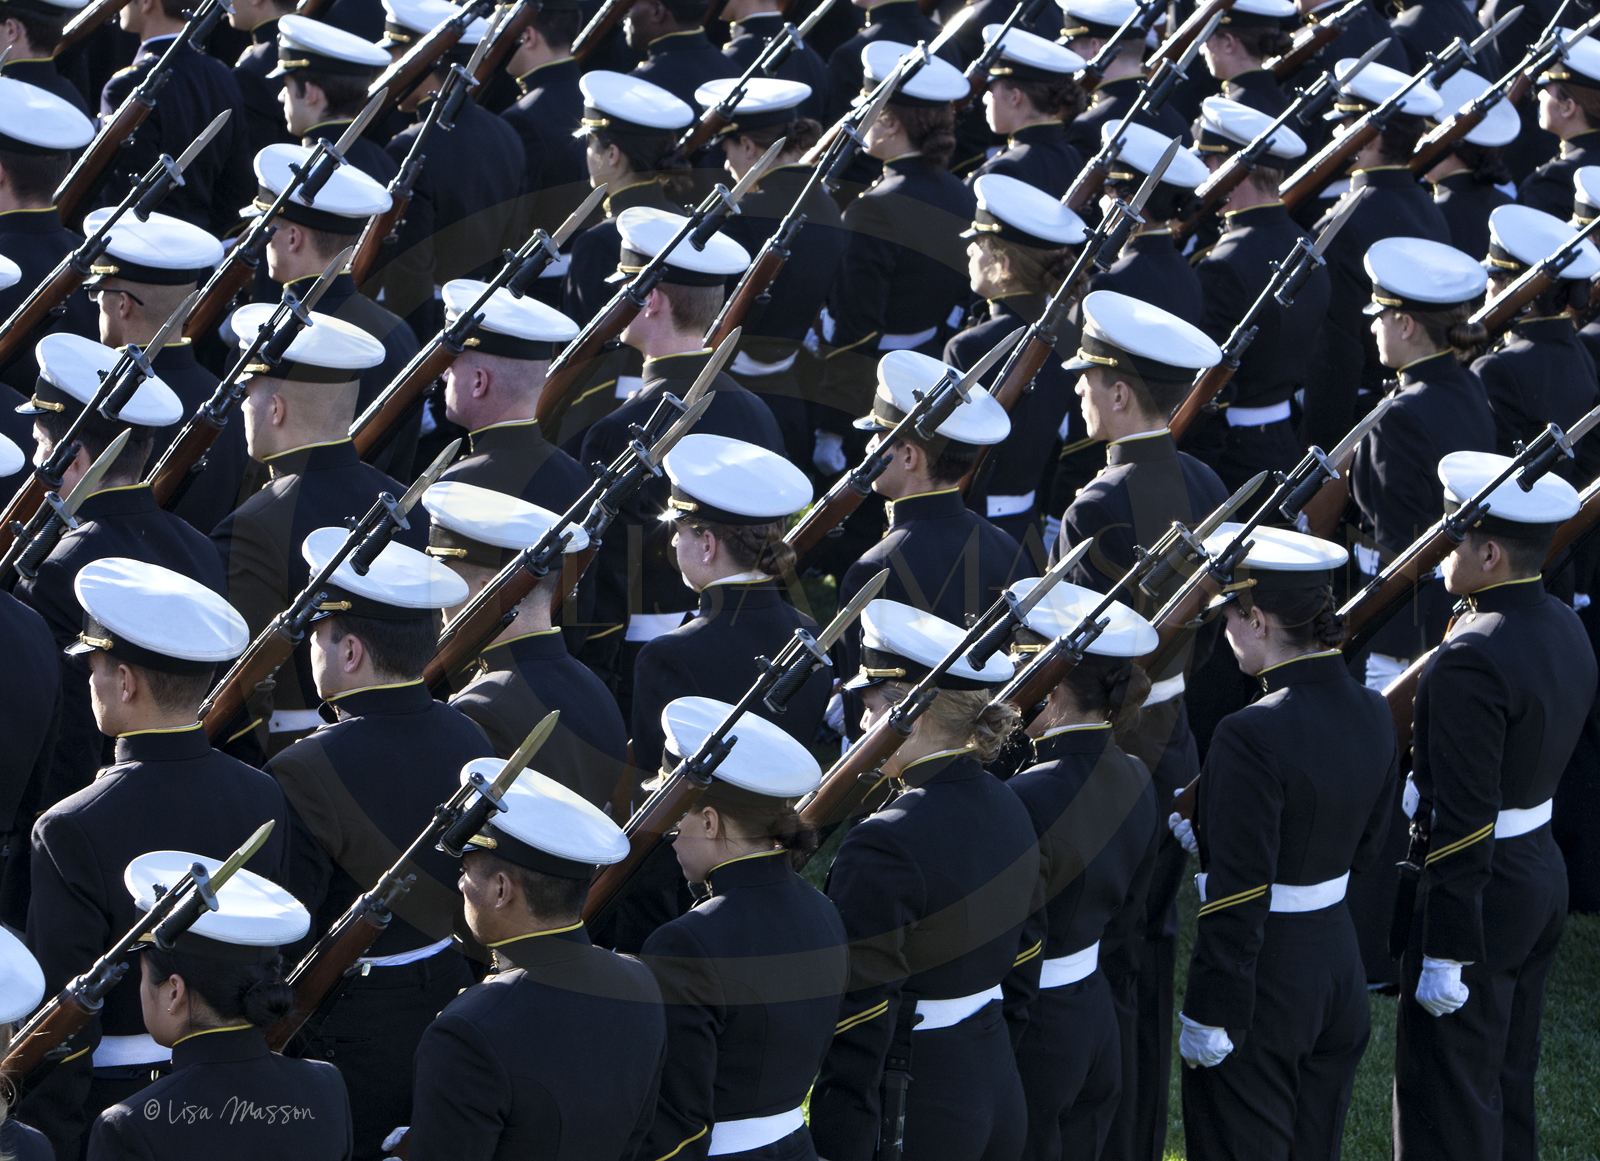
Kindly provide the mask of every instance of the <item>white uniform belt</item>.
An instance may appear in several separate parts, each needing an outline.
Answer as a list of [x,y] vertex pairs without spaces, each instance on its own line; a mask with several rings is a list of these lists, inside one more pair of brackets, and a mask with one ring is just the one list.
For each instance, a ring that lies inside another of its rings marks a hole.
[[307,710],[283,710],[275,711],[269,720],[269,733],[287,733],[314,730],[326,724],[316,709]]
[[804,1125],[803,1108],[797,1107],[783,1113],[716,1123],[713,1127],[707,1156],[716,1156],[751,1151],[779,1141]]
[[1229,406],[1225,412],[1229,426],[1255,426],[1288,420],[1291,416],[1291,406],[1287,400],[1280,403],[1263,407],[1249,407]]
[[1000,984],[985,992],[953,999],[939,1000],[919,999],[916,1013],[923,1018],[914,1027],[915,1031],[936,1030],[952,1026],[975,1014],[991,1002],[1004,998]]
[[111,1068],[166,1062],[171,1059],[171,1050],[156,1043],[148,1033],[134,1035],[104,1036],[94,1051],[92,1058],[93,1066]]
[[1152,684],[1150,691],[1143,704],[1148,705],[1159,704],[1170,700],[1182,694],[1185,689],[1185,676],[1181,673],[1175,676]]
[[1065,986],[1076,983],[1093,974],[1098,965],[1099,940],[1090,946],[1067,956],[1044,960],[1042,964],[1039,985],[1041,989]]
[[633,642],[648,642],[681,626],[684,620],[684,612],[665,614],[631,614],[625,634],[625,640]]
[[798,352],[792,353],[785,358],[773,363],[766,363],[755,360],[741,350],[735,354],[730,368],[734,373],[756,377],[774,375],[787,371],[796,363]]
[[[1349,877],[1348,871],[1337,878],[1310,885],[1271,884],[1269,911],[1276,913],[1294,913],[1320,910],[1332,906],[1344,899]],[[1195,880],[1202,904],[1207,901],[1206,884],[1208,873],[1196,874]]]
[[387,967],[402,966],[424,960],[442,952],[451,946],[452,941],[449,936],[436,943],[395,955],[376,957],[361,957],[358,962],[375,967]]
[[619,376],[614,385],[614,397],[621,399],[626,399],[636,392],[643,388],[643,381],[641,376]]
[[1548,800],[1534,807],[1525,809],[1510,809],[1499,812],[1494,829],[1494,838],[1500,839],[1517,837],[1526,834],[1551,821],[1553,813],[1553,800]]
[[1024,495],[1006,496],[992,495],[986,496],[986,516],[991,519],[1026,513],[1033,508],[1037,492],[1031,491]]
[[878,341],[878,350],[883,351],[910,350],[922,346],[936,336],[938,330],[937,326],[912,334],[881,334]]

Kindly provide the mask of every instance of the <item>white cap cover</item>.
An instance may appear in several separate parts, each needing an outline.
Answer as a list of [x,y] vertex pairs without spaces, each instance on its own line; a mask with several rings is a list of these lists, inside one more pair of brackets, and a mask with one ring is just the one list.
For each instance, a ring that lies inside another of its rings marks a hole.
[[67,653],[84,653],[96,648],[107,649],[122,659],[167,672],[205,672],[242,654],[252,639],[244,618],[221,596],[193,579],[161,566],[123,557],[108,557],[85,564],[73,581],[73,590],[90,623]]
[[973,183],[977,206],[972,229],[964,233],[963,238],[990,233],[1006,240],[1041,249],[1054,249],[1083,242],[1088,234],[1083,220],[1062,202],[1036,187],[1016,178],[1001,174],[981,174]]
[[1082,371],[1097,367],[1130,368],[1143,377],[1167,381],[1191,379],[1196,372],[1215,365],[1221,360],[1221,350],[1214,341],[1192,324],[1144,301],[1115,291],[1094,291],[1085,297],[1082,305],[1083,327],[1078,357],[1062,365],[1068,370]]
[[42,88],[7,77],[0,77],[0,149],[21,147],[25,151],[71,151],[87,145],[95,136],[95,124],[68,101]]
[[[1523,491],[1514,474],[1489,495],[1487,520],[1520,525],[1551,525],[1566,521],[1577,514],[1581,506],[1580,496],[1570,484],[1551,472],[1536,481],[1531,491]],[[1452,511],[1475,496],[1510,466],[1511,458],[1491,453],[1460,451],[1447,454],[1438,465],[1438,476],[1444,486],[1446,509]]]
[[[737,741],[714,773],[715,779],[751,793],[779,799],[794,799],[814,791],[821,784],[822,770],[808,749],[775,724],[751,712],[744,713],[730,730],[728,737]],[[661,723],[668,749],[679,761],[692,755],[736,707],[728,703],[707,697],[692,696],[674,699],[662,710]]]
[[46,982],[41,968],[34,956],[11,931],[0,928],[0,1024],[20,1022],[37,1008],[43,998]]
[[[198,919],[176,945],[180,953],[245,962],[269,962],[277,957],[278,948],[303,938],[310,929],[310,913],[286,890],[259,874],[240,868],[217,891],[218,911],[202,909]],[[186,852],[165,850],[147,853],[132,860],[125,869],[123,882],[140,911],[150,911],[162,890],[174,888],[194,863],[201,863],[212,875],[222,867],[222,860]]]
[[[812,87],[802,82],[757,76],[750,79],[744,92],[734,109],[734,119],[719,135],[756,130],[789,123],[796,118],[798,106],[812,95]],[[694,93],[694,99],[703,109],[710,109],[726,99],[738,83],[737,78],[719,78],[700,86]]]
[[[1521,130],[1521,122],[1517,110],[1502,96],[1487,111],[1482,120],[1465,135],[1466,143],[1487,147],[1500,147],[1508,144],[1517,137]],[[1446,80],[1438,89],[1442,104],[1436,116],[1442,121],[1463,109],[1490,88],[1492,82],[1469,69],[1462,69]]]
[[738,524],[765,524],[785,518],[810,504],[814,493],[808,477],[785,458],[749,442],[717,435],[693,433],[683,438],[667,455],[663,466],[672,484],[667,518],[691,516],[715,523]]
[[[386,355],[381,342],[356,326],[313,310],[310,315],[311,323],[294,338],[279,365],[273,366],[261,361],[246,368],[252,375],[310,383],[344,384],[359,379],[362,371],[380,364]],[[238,308],[230,317],[230,326],[238,337],[241,351],[248,347],[261,327],[269,321],[277,308],[276,303],[252,303]]]
[[[1241,561],[1235,576],[1235,582],[1252,581],[1257,589],[1305,588],[1328,583],[1331,570],[1345,564],[1349,554],[1346,549],[1331,541],[1275,527],[1260,526],[1249,535],[1253,545]],[[1242,524],[1227,521],[1203,542],[1207,553],[1215,555],[1225,550],[1242,528]],[[1213,607],[1225,602],[1232,593],[1211,602]]]
[[585,107],[583,123],[573,136],[581,136],[596,129],[638,133],[643,132],[661,133],[683,129],[695,120],[694,113],[688,105],[668,91],[643,79],[608,70],[593,70],[580,77],[579,84]]
[[[59,412],[66,407],[88,405],[102,385],[102,373],[111,371],[120,360],[118,351],[77,335],[63,332],[45,336],[35,346],[35,355],[40,371],[33,398],[15,409],[22,414],[38,414],[46,410]],[[127,424],[158,428],[171,425],[183,417],[183,403],[166,383],[155,376],[142,381],[117,417]]]
[[9,258],[0,255],[0,290],[8,289],[16,284],[21,278],[21,270],[17,263]]
[[1397,236],[1383,239],[1371,245],[1363,259],[1363,265],[1373,284],[1372,301],[1363,311],[1370,315],[1390,308],[1411,309],[1441,309],[1470,302],[1483,294],[1488,278],[1482,264],[1454,247],[1427,239]]
[[[589,879],[595,866],[615,864],[627,856],[630,844],[620,828],[599,809],[552,778],[527,769],[517,777],[502,799],[504,810],[491,816],[480,835],[469,841],[466,849],[489,853],[521,866],[566,878]],[[471,762],[462,770],[463,785],[476,772],[492,782],[505,769],[505,759],[483,758]]]
[[390,65],[390,56],[384,48],[352,33],[323,22],[290,13],[280,18],[277,27],[279,65],[266,76],[276,78],[298,69],[308,69],[331,74],[365,77]]
[[[316,229],[338,234],[356,234],[362,230],[370,217],[388,210],[393,201],[386,188],[360,169],[347,163],[339,165],[309,203],[305,200],[303,188],[291,195],[280,212],[285,220]],[[267,146],[255,155],[253,166],[259,189],[255,200],[240,212],[243,217],[255,216],[267,210],[275,200],[295,179],[291,166],[304,166],[314,149],[296,144],[276,143]]]
[[[883,356],[877,365],[877,385],[870,414],[855,421],[854,426],[861,430],[891,431],[916,405],[916,392],[926,392],[948,375],[960,378],[961,372],[937,359],[912,351],[893,351]],[[1011,431],[1010,419],[1002,406],[983,387],[972,387],[967,397],[936,430],[937,435],[956,442],[978,446],[987,446],[1001,443]]]
[[[444,22],[459,15],[461,9],[447,0],[381,0],[385,16],[385,39],[379,43],[382,47],[409,46],[417,39],[416,34],[426,34]],[[479,44],[488,29],[488,20],[479,18],[469,24],[459,43],[467,46]]]
[[[1025,628],[1052,640],[1073,631],[1088,615],[1099,607],[1104,595],[1095,591],[1065,582],[1058,582],[1024,618]],[[1121,602],[1115,602],[1100,614],[1110,622],[1088,647],[1087,652],[1108,657],[1140,657],[1151,653],[1159,643],[1158,634],[1149,621]],[[1010,589],[1021,598],[1031,592],[1039,582],[1038,578],[1027,578],[1013,583]]]
[[[959,70],[938,56],[932,56],[890,99],[889,104],[918,105],[939,105],[963,98],[970,92],[970,86]],[[889,40],[874,40],[860,50],[863,69],[863,96],[892,74],[902,59],[916,50],[911,45]]]
[[1219,96],[1213,96],[1202,100],[1199,123],[1201,131],[1195,148],[1201,153],[1229,153],[1239,146],[1247,145],[1263,133],[1273,129],[1266,155],[1282,161],[1292,161],[1304,155],[1307,147],[1303,139],[1286,125],[1272,129],[1274,118],[1243,103]]
[[[703,250],[696,250],[687,236],[673,246],[667,257],[664,281],[688,285],[723,285],[729,276],[742,273],[752,261],[744,247],[722,232],[711,234]],[[629,277],[672,243],[689,219],[683,215],[648,207],[633,207],[622,211],[616,220],[621,239],[619,270],[607,281],[620,281]]]
[[[568,316],[530,296],[516,298],[508,288],[500,287],[479,310],[483,318],[467,341],[467,349],[486,355],[528,360],[543,360],[553,357],[553,344],[566,343],[577,335],[580,328]],[[455,279],[444,284],[441,292],[448,320],[453,322],[472,306],[489,286],[486,282],[469,279]]]
[[[93,285],[106,276],[155,285],[179,285],[201,282],[223,260],[223,244],[208,232],[180,219],[154,212],[144,223],[131,213],[122,216],[108,232],[106,253],[92,266]],[[104,207],[87,214],[84,225],[86,234],[94,234],[115,210],[111,207]]]
[[[365,576],[356,573],[347,558],[333,573],[328,589],[329,604],[351,603],[349,610],[322,607],[321,616],[344,610],[358,616],[392,620],[414,619],[429,615],[433,610],[455,606],[467,601],[469,586],[458,575],[424,553],[392,540],[377,556]],[[301,554],[314,574],[333,558],[348,536],[346,528],[326,527],[311,531],[302,543]]]
[[27,462],[27,458],[17,444],[8,437],[0,433],[0,477],[6,477],[12,475],[21,470]]
[[[1048,80],[1083,69],[1088,63],[1082,56],[1063,46],[1023,29],[1014,27],[1005,34],[998,60],[989,68],[988,75],[991,79],[1017,78],[1023,80]],[[981,30],[985,45],[992,44],[1002,34],[1003,24],[988,24]]]
[[[469,563],[498,568],[506,563],[505,552],[518,552],[537,543],[558,520],[560,515],[511,495],[459,481],[444,480],[430,486],[420,501],[431,517],[429,557],[464,559]],[[588,548],[588,536],[579,524],[568,524],[572,536],[564,550],[569,553]]]
[[[1527,206],[1513,204],[1498,207],[1489,215],[1490,247],[1485,263],[1492,268],[1518,273],[1524,268],[1538,264],[1572,242],[1578,230],[1550,214]],[[1600,273],[1600,251],[1591,240],[1586,239],[1580,244],[1577,258],[1562,270],[1560,280],[1590,280]]]
[[[1410,79],[1408,75],[1393,68],[1374,62],[1369,64],[1346,84],[1345,77],[1355,68],[1357,57],[1339,59],[1335,67],[1335,74],[1341,84],[1334,110],[1327,115],[1332,119],[1376,108],[1407,84]],[[1424,80],[1412,88],[1400,102],[1400,110],[1403,114],[1427,117],[1439,112],[1444,102],[1438,92]]]
[[[878,599],[869,603],[862,614],[862,665],[860,673],[848,681],[845,688],[860,689],[888,680],[917,683],[960,643],[965,631],[939,618],[897,601]],[[974,669],[963,653],[936,684],[939,689],[976,690],[1003,683],[1013,675],[1013,667],[1002,654],[989,659],[981,671]]]
[[1123,26],[1139,7],[1131,0],[1057,0],[1063,11],[1066,26],[1063,30],[1063,39],[1070,40],[1082,36],[1108,36]]
[[[1135,123],[1131,123],[1124,128],[1124,144],[1108,177],[1110,181],[1141,182],[1157,166],[1173,139],[1157,131]],[[1206,166],[1193,154],[1180,148],[1162,175],[1160,184],[1186,189],[1195,189],[1210,176]],[[1102,140],[1108,140],[1116,128],[1116,124],[1108,123],[1101,126]]]

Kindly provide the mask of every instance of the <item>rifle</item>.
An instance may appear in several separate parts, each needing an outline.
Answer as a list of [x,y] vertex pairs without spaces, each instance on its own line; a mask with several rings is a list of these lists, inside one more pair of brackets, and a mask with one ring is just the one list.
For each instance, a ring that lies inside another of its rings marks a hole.
[[1581,539],[1587,539],[1600,519],[1600,479],[1591,483],[1580,495],[1580,511],[1556,529],[1545,564],[1547,570],[1555,564],[1563,552]]
[[98,488],[106,473],[125,447],[132,432],[126,428],[113,439],[106,449],[89,467],[64,500],[54,490],[48,493],[26,527],[20,530],[0,561],[0,585],[4,585],[13,567],[21,576],[31,580],[37,577],[39,567],[54,549],[65,532],[78,529],[75,514],[85,499]]
[[286,286],[276,310],[218,384],[210,398],[197,409],[146,476],[158,505],[170,511],[181,501],[207,466],[207,454],[245,393],[243,381],[250,373],[246,369],[264,359],[271,367],[279,364],[292,341],[310,322],[310,314],[348,260],[351,250],[347,248],[333,259],[302,301]]
[[147,942],[168,952],[200,916],[202,909],[218,910],[218,892],[262,846],[276,824],[269,819],[213,873],[201,861],[192,863],[188,872],[157,898],[150,910],[85,972],[76,977],[17,1030],[0,1065],[0,1099],[14,1108],[26,1080],[43,1065],[59,1063],[73,1056],[71,1039],[100,1012],[105,998],[124,977],[132,954]]
[[475,54],[476,66],[472,71],[474,100],[481,104],[487,90],[486,86],[515,50],[523,35],[537,17],[541,6],[538,0],[516,0],[484,40],[492,42],[483,54]]
[[[1600,16],[1588,21],[1570,37],[1565,37],[1558,23],[1571,0],[1564,0],[1549,24],[1519,62],[1463,109],[1454,111],[1419,140],[1409,164],[1412,171],[1420,176],[1430,170],[1437,159],[1476,127],[1499,100],[1505,99],[1515,106],[1523,105],[1537,76],[1557,60],[1564,59],[1569,45],[1600,28]],[[1520,7],[1508,14],[1507,20],[1512,19],[1522,11]],[[1496,24],[1496,29],[1503,27],[1506,20]]]
[[[1235,152],[1195,190],[1196,207],[1187,216],[1172,223],[1173,235],[1180,243],[1188,238],[1207,214],[1215,210],[1256,167],[1270,149],[1278,132],[1292,118],[1306,125],[1318,118],[1335,97],[1339,86],[1331,71],[1324,71],[1315,81],[1299,92],[1284,113],[1241,149]],[[1370,48],[1345,75],[1346,84],[1357,75],[1387,47],[1391,40],[1385,38]],[[1367,0],[1352,0],[1364,4]]]
[[1263,67],[1270,71],[1275,81],[1281,84],[1289,79],[1304,65],[1340,36],[1367,5],[1365,0],[1350,0],[1325,20],[1305,26],[1295,34],[1290,50],[1282,56],[1263,62]]
[[580,31],[572,46],[572,54],[582,66],[632,6],[633,0],[605,0],[594,16]]
[[1584,224],[1565,245],[1545,259],[1531,266],[1499,294],[1487,302],[1472,315],[1468,322],[1482,324],[1492,338],[1505,331],[1531,302],[1555,284],[1562,272],[1577,259],[1585,243],[1600,227],[1600,218],[1595,218]]
[[1180,57],[1187,56],[1192,59],[1193,51],[1213,33],[1223,15],[1233,7],[1233,0],[1204,0],[1183,24],[1166,38],[1147,62],[1148,67],[1156,69],[1163,64],[1168,64]]
[[[373,81],[368,90],[369,98],[383,96],[382,109],[403,102],[433,70],[439,59],[456,46],[474,21],[483,17],[493,6],[493,0],[470,0],[461,10],[425,34]],[[486,31],[484,39],[489,39],[491,33]]]
[[1104,42],[1096,54],[1073,78],[1086,93],[1092,93],[1104,79],[1104,75],[1111,63],[1120,52],[1125,42],[1135,38],[1133,34],[1137,31],[1137,40],[1142,42],[1163,12],[1163,0],[1143,0],[1111,37]]
[[801,559],[858,507],[872,491],[872,484],[893,461],[893,445],[913,434],[925,441],[934,440],[937,430],[967,400],[973,387],[1013,345],[1023,332],[1014,332],[995,347],[963,376],[949,368],[940,380],[924,391],[914,392],[915,404],[856,467],[836,481],[822,500],[814,504],[783,538]]
[[353,422],[348,432],[359,454],[364,455],[417,404],[427,389],[458,357],[483,319],[482,311],[496,291],[503,287],[519,298],[546,267],[559,257],[559,248],[571,238],[604,196],[606,186],[595,189],[552,235],[537,229],[516,252],[507,252],[501,268],[483,289],[471,306],[424,344],[399,373]]
[[260,632],[201,704],[198,712],[209,737],[214,737],[246,703],[250,694],[288,661],[305,636],[306,628],[327,598],[325,590],[337,570],[347,559],[356,573],[364,575],[398,530],[408,528],[407,514],[453,459],[461,443],[459,439],[450,444],[397,502],[388,492],[380,493],[372,508],[353,525],[340,548],[311,579],[309,584]]
[[518,554],[442,629],[435,655],[424,670],[424,681],[433,690],[474,659],[517,616],[517,608],[552,568],[561,567],[566,546],[573,538],[572,526],[577,525],[590,537],[589,548],[580,554],[578,576],[593,558],[599,542],[627,499],[651,476],[660,476],[664,457],[709,408],[707,389],[738,342],[732,337],[721,346],[681,402],[665,393],[643,427],[633,426],[631,442],[610,465],[596,471],[596,479],[576,502],[548,529],[538,542]]
[[881,1087],[880,1145],[875,1161],[903,1161],[906,1113],[910,1083],[915,1030],[919,998],[917,994],[903,989],[899,997],[894,1027],[883,1065]]
[[[92,411],[116,423],[121,412],[145,379],[154,377],[149,358],[175,335],[194,299],[192,295],[186,299],[143,351],[131,343],[123,348],[116,364],[103,377],[95,393],[74,419],[67,431],[55,444],[49,456],[22,481],[0,514],[0,549],[9,549],[17,535],[30,529],[38,531],[43,525],[35,523],[49,493],[59,494],[66,471],[83,445],[78,436]],[[21,518],[24,512],[32,514],[25,524]]]
[[1595,408],[1565,432],[1553,423],[1519,451],[1504,471],[1455,511],[1442,517],[1338,610],[1345,620],[1347,637],[1341,647],[1349,659],[1357,656],[1386,622],[1407,603],[1414,591],[1490,509],[1489,495],[1514,474],[1524,491],[1530,491],[1535,481],[1549,471],[1561,456],[1575,457],[1574,444],[1600,423],[1600,408]]
[[[1162,108],[1198,52],[1200,44],[1213,32],[1220,17],[1220,13],[1212,17],[1204,36],[1194,40],[1177,60],[1164,59],[1142,83],[1140,93],[1111,133],[1104,135],[1101,148],[1079,173],[1061,201],[1076,212],[1081,212],[1100,192],[1125,141],[1127,127],[1141,111],[1153,114]],[[1233,0],[1208,0],[1208,5],[1219,4],[1230,7]]]
[[312,1021],[312,1035],[345,990],[342,985],[353,977],[360,960],[389,925],[395,907],[417,880],[417,872],[408,870],[421,853],[435,846],[458,859],[466,846],[492,816],[505,810],[504,796],[556,727],[559,711],[551,711],[536,725],[492,781],[469,763],[459,788],[436,808],[429,823],[379,879],[353,903],[293,968],[286,979],[295,992],[289,1010],[264,1032],[270,1049],[283,1052],[305,1024]]
[[983,36],[983,48],[964,70],[963,75],[969,86],[968,95],[956,105],[956,112],[958,117],[977,99],[987,86],[989,69],[1001,55],[1005,38],[1020,22],[1031,25],[1042,7],[1042,0],[1019,0],[993,37]]
[[[859,105],[843,115],[826,130],[818,141],[801,159],[801,165],[816,165],[829,151],[840,134],[855,135],[857,148],[865,148],[864,136],[867,130],[896,91],[909,80],[930,60],[933,49],[929,44],[920,43],[899,61],[888,77],[884,78]],[[935,44],[953,31],[957,21],[952,20]],[[827,179],[832,186],[834,178],[831,174]]]
[[302,202],[309,205],[344,162],[344,157],[384,104],[381,92],[372,98],[334,144],[320,137],[309,155],[299,164],[290,163],[291,179],[268,208],[254,219],[201,289],[199,303],[190,318],[184,337],[198,339],[210,334],[240,293],[252,285],[267,247],[278,228],[276,220],[291,197],[298,193]]
[[669,255],[686,240],[699,251],[748,192],[774,164],[786,141],[780,138],[730,191],[719,183],[695,209],[675,235],[644,267],[619,289],[611,299],[550,364],[535,413],[552,443],[557,440],[560,426],[581,373],[586,371],[605,343],[619,335],[643,307],[665,272]]
[[888,570],[877,573],[814,639],[805,628],[799,628],[773,659],[757,658],[762,673],[691,755],[685,756],[622,828],[629,841],[629,852],[623,861],[601,868],[592,885],[582,913],[585,922],[592,925],[608,917],[641,867],[709,786],[714,773],[737,742],[737,725],[760,701],[774,714],[781,714],[815,671],[828,663],[826,654],[887,582]]
[[[75,221],[84,203],[100,186],[117,153],[148,117],[173,68],[175,57],[193,42],[204,45],[225,12],[232,12],[227,0],[203,0],[151,70],[102,126],[53,194],[53,202],[63,222]],[[189,160],[175,163],[164,154],[152,171],[165,168],[170,176],[170,184],[182,184],[181,173],[199,150],[192,145],[183,154]],[[164,188],[159,196],[139,203],[135,213],[143,222],[165,194]],[[227,110],[199,137],[202,148],[219,132]]]
[[1167,425],[1175,441],[1180,440],[1192,424],[1230,382],[1258,328],[1258,319],[1271,298],[1286,308],[1291,306],[1313,271],[1325,265],[1323,254],[1349,219],[1364,194],[1364,190],[1347,199],[1314,242],[1304,237],[1297,240],[1289,255],[1272,265],[1273,275],[1249,309],[1233,329],[1222,349],[1222,358],[1217,365],[1206,369],[1198,375],[1190,392]]
[[131,0],[93,0],[65,23],[60,39],[51,51],[51,58],[59,57],[101,26],[115,17]]

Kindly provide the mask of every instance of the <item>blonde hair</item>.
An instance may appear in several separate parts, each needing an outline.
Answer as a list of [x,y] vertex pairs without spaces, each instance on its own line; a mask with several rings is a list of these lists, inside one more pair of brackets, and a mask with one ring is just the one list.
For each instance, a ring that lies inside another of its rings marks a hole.
[[[1018,711],[1007,703],[993,701],[988,690],[939,690],[919,720],[919,726],[949,740],[952,747],[973,748],[980,763],[986,765],[995,760],[1007,738],[1019,727],[1021,719]],[[898,705],[910,692],[910,686],[899,682],[888,682],[882,688],[883,697],[892,705]]]

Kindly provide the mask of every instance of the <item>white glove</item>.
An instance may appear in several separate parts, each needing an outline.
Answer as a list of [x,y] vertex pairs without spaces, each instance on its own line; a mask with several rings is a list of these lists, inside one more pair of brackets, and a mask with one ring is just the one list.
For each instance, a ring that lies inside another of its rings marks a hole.
[[1414,817],[1420,803],[1420,795],[1415,785],[1412,775],[1408,773],[1404,786],[1402,800],[1402,809],[1408,820]]
[[384,1139],[380,1146],[386,1155],[400,1144],[409,1130],[409,1126],[400,1126],[391,1131]]
[[1417,1002],[1431,1014],[1437,1017],[1453,1013],[1463,1006],[1469,997],[1469,988],[1461,980],[1461,962],[1425,957],[1415,996]]
[[1180,1013],[1181,1029],[1179,1048],[1181,1057],[1189,1067],[1213,1067],[1222,1062],[1234,1048],[1234,1044],[1224,1029],[1200,1024]]
[[825,712],[824,720],[828,727],[840,735],[845,734],[845,716],[844,705],[841,692],[834,692],[830,699]]
[[814,432],[815,442],[812,459],[815,466],[824,473],[837,474],[844,471],[848,465],[843,449],[842,438],[839,434],[818,429]]
[[1167,821],[1169,827],[1185,851],[1191,855],[1198,855],[1198,843],[1193,830],[1192,821],[1183,818],[1178,812],[1172,812]]

